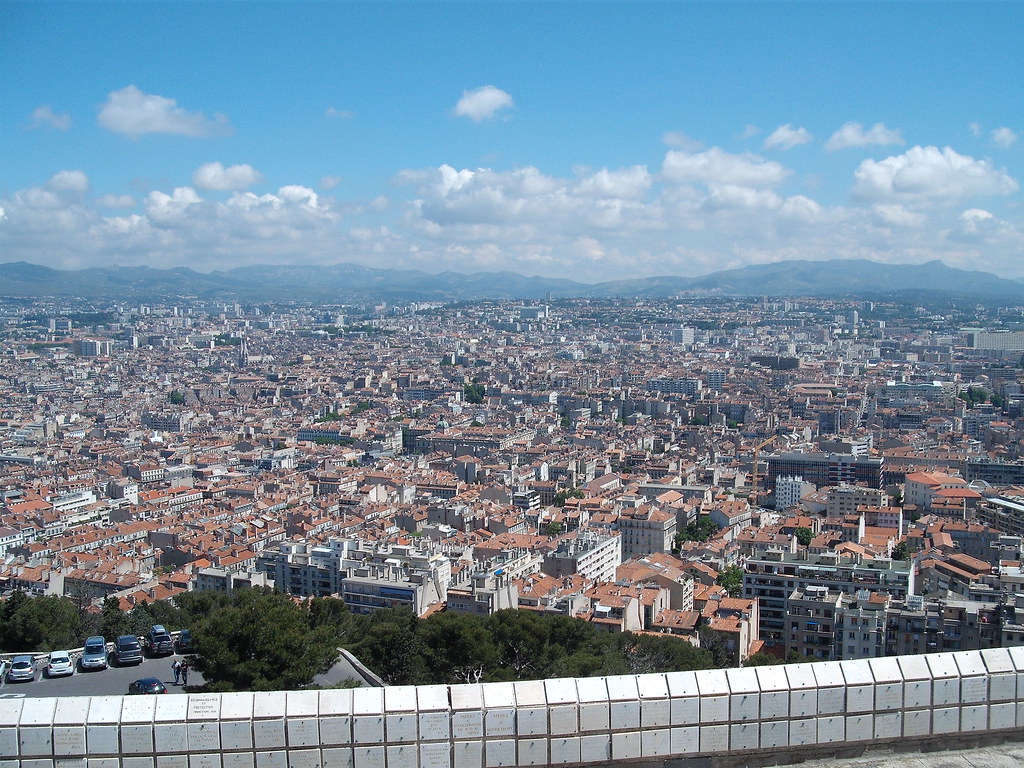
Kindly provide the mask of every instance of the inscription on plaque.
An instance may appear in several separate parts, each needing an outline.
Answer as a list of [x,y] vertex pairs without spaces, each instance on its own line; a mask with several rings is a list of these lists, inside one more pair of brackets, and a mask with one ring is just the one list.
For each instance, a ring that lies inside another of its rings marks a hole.
[[480,738],[482,735],[482,729],[483,717],[481,712],[477,711],[458,711],[452,713],[452,729],[453,737],[457,739],[474,738]]
[[293,719],[289,720],[287,725],[288,737],[288,743],[290,747],[299,746],[311,746],[319,744],[319,736],[316,719]]
[[157,768],[188,768],[188,763],[187,756],[183,755],[173,755],[159,754],[157,757]]
[[53,731],[53,749],[55,755],[79,755],[85,753],[85,726],[54,726]]
[[450,768],[451,762],[449,743],[429,743],[420,745],[420,768]]
[[222,764],[223,768],[254,768],[254,755],[250,752],[238,752],[234,753],[226,753],[222,755]]
[[153,730],[152,726],[146,725],[123,725],[121,728],[121,748],[123,752],[133,754],[152,753],[154,750],[154,743]]
[[876,709],[887,710],[902,709],[902,691],[900,685],[886,685],[879,686],[876,690]]
[[450,720],[448,712],[424,712],[419,715],[419,726],[421,738],[425,740],[440,740],[449,738],[449,726]]
[[252,730],[250,721],[224,721],[220,723],[222,748],[227,750],[238,749],[252,749],[253,745]]
[[819,714],[829,714],[838,713],[843,710],[844,700],[844,691],[840,688],[824,688],[818,690],[818,710]]
[[289,749],[288,756],[289,768],[320,768],[321,760],[320,749]]
[[188,729],[189,751],[211,751],[220,750],[220,731],[219,724],[215,722],[201,722],[197,723],[193,722],[188,724]]
[[987,678],[979,677],[962,678],[961,685],[961,698],[963,702],[979,702],[986,700],[987,690]]
[[324,717],[320,719],[319,727],[320,733],[320,739],[322,744],[348,744],[351,740],[351,725],[350,718],[345,716],[337,717]]
[[283,748],[285,745],[284,724],[284,720],[257,720],[253,722],[254,746],[258,749],[268,749]]
[[87,743],[89,754],[94,755],[116,754],[119,752],[118,739],[118,730],[117,726],[99,726],[93,725],[87,727]]
[[498,735],[498,736],[513,735],[515,726],[514,710],[510,709],[497,709],[495,710],[488,710],[486,714],[486,731],[489,736]]

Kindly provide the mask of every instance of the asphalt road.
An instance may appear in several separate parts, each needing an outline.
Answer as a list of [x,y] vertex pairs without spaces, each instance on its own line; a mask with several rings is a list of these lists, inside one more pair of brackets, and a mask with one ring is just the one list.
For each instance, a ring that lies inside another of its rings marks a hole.
[[[124,667],[119,667],[112,663],[106,670],[75,671],[73,675],[49,679],[43,671],[46,665],[45,660],[38,662],[33,682],[8,682],[5,675],[0,684],[0,698],[18,697],[39,698],[65,696],[94,696],[127,694],[130,682],[145,677],[156,677],[164,682],[169,694],[184,693],[184,686],[174,686],[171,665],[175,659],[183,659],[181,654],[144,659],[141,664]],[[314,679],[314,686],[331,687],[350,677],[364,684],[361,677],[343,657],[330,670]],[[205,682],[200,674],[194,670],[189,673],[189,687],[201,685]]]

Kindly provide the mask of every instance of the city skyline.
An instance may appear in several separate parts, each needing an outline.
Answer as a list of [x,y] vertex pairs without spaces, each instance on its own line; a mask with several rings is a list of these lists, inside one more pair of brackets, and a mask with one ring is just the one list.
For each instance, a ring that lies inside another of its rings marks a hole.
[[691,275],[788,259],[868,258],[889,263],[923,263],[937,258],[951,266],[1022,278],[1021,135],[1021,8],[1012,4],[831,4],[493,3],[48,4],[7,3],[0,61],[5,108],[0,119],[0,248],[6,257],[64,269],[122,263],[221,269],[250,264],[359,263],[367,266],[468,272],[501,270],[586,281],[659,275]]

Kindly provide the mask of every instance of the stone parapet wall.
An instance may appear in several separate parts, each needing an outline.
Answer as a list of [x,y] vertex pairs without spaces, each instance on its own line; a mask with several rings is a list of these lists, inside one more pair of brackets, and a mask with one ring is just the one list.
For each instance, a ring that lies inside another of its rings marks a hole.
[[502,768],[510,766],[628,763],[734,755],[738,763],[755,751],[808,756],[882,742],[944,740],[1019,733],[1024,729],[1024,647],[853,661],[644,675],[447,686],[417,686],[248,693],[0,699],[0,768]]

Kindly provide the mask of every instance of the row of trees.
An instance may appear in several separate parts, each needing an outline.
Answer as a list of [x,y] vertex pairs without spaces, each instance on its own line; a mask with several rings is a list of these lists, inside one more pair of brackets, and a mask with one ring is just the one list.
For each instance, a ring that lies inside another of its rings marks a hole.
[[441,612],[421,620],[409,609],[382,610],[369,615],[353,615],[340,599],[320,598],[302,602],[268,589],[248,589],[226,594],[215,592],[188,592],[169,600],[140,605],[128,612],[119,611],[116,601],[108,600],[99,613],[80,610],[73,599],[56,596],[30,597],[18,592],[0,606],[0,651],[43,651],[80,647],[87,636],[99,634],[110,640],[121,634],[144,634],[154,622],[172,629],[191,628],[197,652],[195,666],[206,680],[208,690],[286,690],[304,687],[336,661],[339,646],[347,648],[390,684],[456,683],[619,674],[709,668],[729,663],[726,651],[712,637],[702,638],[709,648],[702,650],[679,638],[606,632],[580,619],[510,609],[487,617]]

